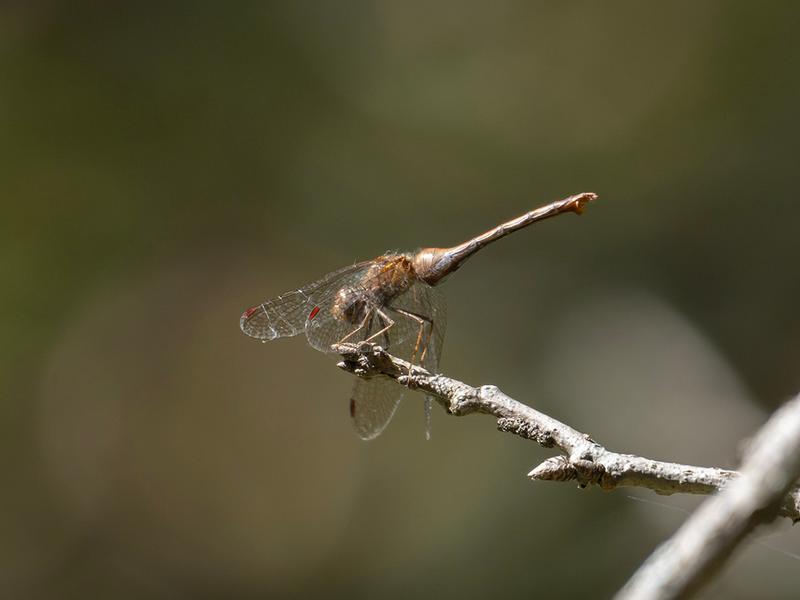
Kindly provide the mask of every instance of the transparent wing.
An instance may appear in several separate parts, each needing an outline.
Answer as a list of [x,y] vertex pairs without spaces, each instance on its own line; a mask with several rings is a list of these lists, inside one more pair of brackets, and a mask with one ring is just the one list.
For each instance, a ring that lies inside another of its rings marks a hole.
[[[428,351],[422,361],[422,366],[431,373],[438,373],[446,328],[446,305],[444,297],[437,288],[429,288],[428,295],[425,301],[430,303],[433,323],[428,345]],[[426,396],[424,404],[425,434],[427,440],[431,439],[431,418],[433,397]]]
[[[311,311],[305,325],[306,336],[310,345],[321,352],[331,352],[331,345],[344,341],[355,343],[364,339],[373,321],[378,322],[376,311],[378,307],[375,299],[365,286],[364,278],[368,267],[349,274],[337,280],[337,285],[328,293],[312,293],[311,298]],[[360,319],[356,322],[351,322],[345,319],[336,318],[333,313],[334,305],[337,301],[337,293],[343,289],[348,295],[360,297],[365,303],[365,319]]]
[[[360,340],[375,336],[373,341],[382,346],[394,355],[422,366],[432,372],[437,372],[446,323],[446,309],[443,296],[436,289],[421,282],[415,282],[409,289],[381,309],[381,313],[394,322],[388,324],[376,310],[375,317],[355,336]],[[385,429],[394,414],[403,394],[403,387],[386,377],[375,377],[367,380],[359,379],[355,384],[350,405],[354,428],[361,438],[367,440],[374,439]]]
[[406,292],[389,303],[386,311],[395,322],[388,332],[392,341],[391,353],[433,372],[438,370],[446,326],[446,305],[444,297],[437,289],[422,282],[416,282]]
[[[376,269],[383,257],[363,263],[363,267],[336,279],[336,284],[333,289],[324,293],[317,291],[311,294],[312,308],[305,326],[306,336],[310,345],[321,352],[331,352],[331,345],[345,341],[355,343],[367,339],[370,335],[383,327],[381,313],[381,299],[376,296],[376,287],[375,272],[381,272],[380,268]],[[334,305],[340,302],[340,309],[349,305],[359,305],[351,316],[353,320],[338,318],[334,315]],[[337,294],[341,291],[347,299],[338,298]]]
[[[401,297],[393,304],[409,313],[414,313],[429,317],[426,323],[425,334],[421,341],[421,348],[417,350],[417,358],[411,361],[415,364],[419,364],[431,373],[438,372],[446,327],[446,305],[444,297],[437,288],[433,288],[421,282],[409,290],[408,294]],[[425,429],[426,440],[431,438],[431,409],[433,401],[433,397],[427,396],[424,403]]]
[[403,395],[403,388],[395,382],[386,377],[377,377],[369,379],[358,379],[354,386],[350,404],[350,411],[353,424],[357,434],[364,440],[371,440],[378,436],[387,426],[394,414]]
[[321,279],[298,290],[288,292],[247,309],[240,318],[240,327],[245,334],[264,341],[297,335],[305,329],[309,318],[313,319],[320,310],[315,308],[320,304],[330,304],[337,291],[352,281],[357,281],[368,267],[370,262],[363,262],[348,266],[328,274]]

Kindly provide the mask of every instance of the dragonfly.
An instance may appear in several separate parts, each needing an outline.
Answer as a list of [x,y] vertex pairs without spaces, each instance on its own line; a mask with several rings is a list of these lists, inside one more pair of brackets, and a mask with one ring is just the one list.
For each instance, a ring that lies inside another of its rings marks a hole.
[[[543,206],[497,226],[456,246],[445,248],[424,248],[415,252],[385,254],[341,268],[302,288],[287,292],[249,308],[240,317],[240,327],[244,333],[263,342],[304,333],[309,344],[321,352],[333,352],[332,346],[344,343],[371,342],[414,365],[419,365],[434,374],[438,369],[446,325],[446,304],[443,296],[436,287],[449,275],[461,267],[466,260],[488,244],[541,220],[570,212],[581,214],[585,205],[597,198],[595,193],[581,193]],[[403,387],[385,377],[357,378],[350,398],[350,415],[356,432],[362,439],[369,440],[378,436],[390,422],[403,395]],[[430,409],[430,398],[426,402],[426,415]]]

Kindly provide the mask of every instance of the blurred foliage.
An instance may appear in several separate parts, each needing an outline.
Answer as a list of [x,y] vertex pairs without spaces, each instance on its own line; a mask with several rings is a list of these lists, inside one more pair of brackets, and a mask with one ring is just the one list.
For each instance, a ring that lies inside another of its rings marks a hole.
[[[244,307],[384,250],[450,244],[551,199],[592,190],[602,198],[579,220],[567,216],[512,236],[476,257],[443,287],[451,306],[443,370],[470,383],[491,383],[584,429],[614,449],[703,464],[735,465],[737,443],[800,385],[796,197],[800,52],[795,41],[800,9],[796,2],[464,2],[122,3],[33,0],[0,6],[0,275],[5,283],[0,324],[0,426],[5,484],[0,509],[0,588],[6,598],[246,598],[282,596],[407,597],[411,595],[607,597],[662,538],[678,525],[691,499],[667,499],[666,506],[633,502],[624,494],[579,493],[570,487],[528,483],[522,475],[547,454],[526,443],[494,434],[486,418],[446,419],[435,413],[434,439],[426,444],[415,394],[383,437],[366,445],[350,434],[346,408],[350,379],[299,339],[261,346],[239,334],[236,320]],[[709,593],[712,597],[766,597],[792,597],[798,584],[794,559],[757,545],[747,550]],[[791,531],[771,545],[797,554],[800,545]]]

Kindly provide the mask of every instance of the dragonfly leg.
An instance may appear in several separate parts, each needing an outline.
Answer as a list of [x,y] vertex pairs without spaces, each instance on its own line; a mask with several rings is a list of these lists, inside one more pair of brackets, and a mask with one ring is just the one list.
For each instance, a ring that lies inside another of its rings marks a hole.
[[[362,321],[358,327],[343,337],[338,343],[340,344],[346,342],[350,338],[360,331],[366,326],[368,331],[371,325],[373,316],[375,311],[369,310]],[[366,324],[369,320],[369,325]]]
[[407,317],[415,321],[419,324],[419,330],[413,354],[410,361],[410,365],[414,365],[418,353],[422,344],[426,324],[430,325],[430,332],[425,341],[420,358],[420,362],[423,361],[427,353],[429,340],[433,330],[433,320],[426,316],[403,309],[397,308],[391,308],[392,311]]
[[377,338],[384,334],[396,323],[381,310],[377,308],[376,312],[382,323],[389,323],[380,330],[368,337],[365,341],[369,342],[376,338]]
[[385,316],[382,312],[378,312],[378,317],[384,329],[382,334],[384,343],[383,346],[384,350],[390,350],[391,340],[388,334],[388,322]]

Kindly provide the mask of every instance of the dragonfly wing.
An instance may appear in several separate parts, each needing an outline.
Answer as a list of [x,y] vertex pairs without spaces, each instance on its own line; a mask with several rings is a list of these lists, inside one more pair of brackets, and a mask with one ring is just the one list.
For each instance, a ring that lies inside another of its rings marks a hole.
[[390,303],[389,311],[395,323],[389,332],[392,342],[389,352],[424,368],[433,373],[438,370],[446,326],[446,304],[443,295],[435,288],[422,282],[417,282],[404,293]]
[[428,307],[429,313],[432,323],[429,336],[427,340],[427,351],[422,361],[422,366],[434,375],[438,372],[444,340],[447,322],[447,316],[446,303],[443,295],[438,289],[421,283],[420,287],[424,286],[424,306]]
[[[400,343],[401,351],[406,359],[434,374],[438,371],[446,325],[446,302],[440,291],[422,282],[418,282],[391,304],[402,312],[398,321],[404,338]],[[426,396],[424,406],[426,439],[430,439],[432,397]],[[423,319],[422,334],[420,337],[420,324],[406,315],[417,315]],[[397,350],[392,349],[393,354]]]
[[[431,373],[435,375],[438,371],[446,328],[446,303],[444,297],[438,289],[426,286],[428,290],[425,301],[431,306],[432,324],[431,331],[428,341],[427,351],[422,360],[422,366]],[[432,425],[431,418],[433,397],[426,396],[424,404],[425,428],[426,439],[430,440]]]
[[307,314],[308,295],[303,289],[286,293],[248,309],[241,315],[240,326],[243,332],[252,337],[266,341],[281,337],[294,336],[303,330]]
[[252,337],[266,341],[282,337],[294,336],[305,330],[309,321],[322,311],[320,305],[330,304],[337,291],[367,268],[367,263],[356,263],[328,274],[321,279],[298,290],[288,292],[247,309],[240,318],[240,326],[243,332]]
[[369,379],[358,379],[355,383],[350,403],[350,412],[353,424],[357,434],[364,440],[371,440],[378,436],[386,427],[392,418],[403,395],[403,387],[388,378],[380,376]]
[[[344,273],[311,293],[310,309],[305,325],[305,332],[309,345],[322,352],[332,352],[331,346],[344,340],[354,343],[364,339],[372,324],[377,321],[373,299],[364,286],[365,275],[370,268],[371,262],[359,264],[357,268]],[[351,295],[356,295],[363,299],[366,304],[365,316],[368,317],[362,322],[354,322],[334,316],[334,306],[339,301],[338,294],[342,290]]]
[[[418,281],[381,311],[395,322],[384,332],[380,331],[387,327],[378,314],[357,335],[360,340],[378,334],[373,341],[382,346],[394,355],[422,366],[435,373],[438,367],[446,322],[446,312],[444,300],[437,289]],[[385,377],[375,377],[367,380],[360,379],[356,382],[351,401],[351,415],[356,432],[362,439],[369,440],[378,436],[385,428],[393,416],[402,397],[404,388],[395,381]]]

